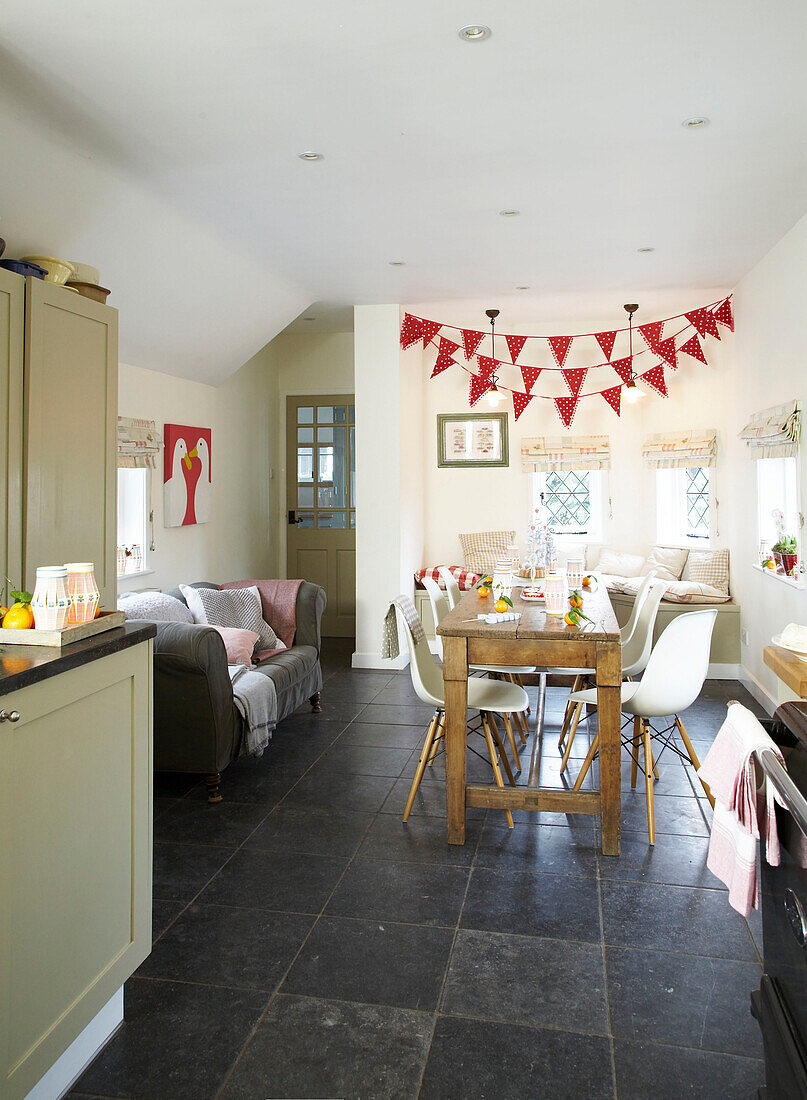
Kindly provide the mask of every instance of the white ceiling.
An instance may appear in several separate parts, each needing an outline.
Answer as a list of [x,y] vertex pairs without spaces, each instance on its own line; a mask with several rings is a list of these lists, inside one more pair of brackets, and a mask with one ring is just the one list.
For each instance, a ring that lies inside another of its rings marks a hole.
[[[97,265],[121,312],[121,355],[127,362],[219,382],[313,302],[327,304],[485,299],[494,304],[517,298],[525,318],[574,316],[584,302],[691,292],[695,306],[704,288],[731,287],[807,209],[807,65],[807,4],[793,0],[762,6],[755,0],[674,0],[597,2],[408,0],[404,3],[253,0],[30,1],[4,6],[0,72],[2,151],[0,234],[9,240],[9,253],[45,251]],[[461,42],[456,29],[477,20],[491,25],[493,36],[482,44]],[[687,132],[680,121],[696,114],[710,117],[710,127]],[[306,148],[322,152],[324,160],[305,164],[296,155]],[[522,211],[516,219],[497,216],[504,207]]]

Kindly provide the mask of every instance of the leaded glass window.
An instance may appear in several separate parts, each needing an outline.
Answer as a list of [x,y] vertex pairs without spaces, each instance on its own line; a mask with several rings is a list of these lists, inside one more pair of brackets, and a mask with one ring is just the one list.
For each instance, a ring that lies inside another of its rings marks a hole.
[[572,471],[562,472],[552,471],[546,475],[543,497],[543,503],[547,511],[549,525],[557,531],[587,532],[591,516],[591,497],[588,471]]
[[708,472],[704,467],[686,468],[686,513],[687,533],[689,537],[709,538],[709,515],[710,509]]

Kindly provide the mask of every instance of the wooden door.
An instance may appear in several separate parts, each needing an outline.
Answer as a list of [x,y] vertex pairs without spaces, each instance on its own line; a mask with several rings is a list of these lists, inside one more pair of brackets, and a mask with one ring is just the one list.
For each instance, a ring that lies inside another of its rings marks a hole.
[[355,408],[353,395],[311,396],[287,396],[286,417],[287,459],[287,576],[300,577],[321,585],[327,592],[327,606],[322,622],[322,636],[351,637],[355,632]]
[[[0,502],[0,605],[9,598],[9,590],[22,585],[22,451],[23,429],[23,370],[25,279],[0,268],[0,441],[0,492],[4,498]],[[5,577],[11,578],[12,584],[7,584]]]
[[26,487],[23,567],[27,589],[33,591],[36,566],[76,561],[93,561],[103,609],[114,609],[116,602],[117,371],[117,311],[47,281],[27,279],[25,370],[26,437],[25,444]]

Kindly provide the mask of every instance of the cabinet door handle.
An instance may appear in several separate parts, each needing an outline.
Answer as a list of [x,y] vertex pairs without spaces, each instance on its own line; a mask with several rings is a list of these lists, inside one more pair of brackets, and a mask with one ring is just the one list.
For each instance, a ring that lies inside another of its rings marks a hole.
[[0,710],[0,722],[11,721],[9,722],[15,723],[19,721],[21,717],[20,713],[15,710],[9,712],[5,710]]

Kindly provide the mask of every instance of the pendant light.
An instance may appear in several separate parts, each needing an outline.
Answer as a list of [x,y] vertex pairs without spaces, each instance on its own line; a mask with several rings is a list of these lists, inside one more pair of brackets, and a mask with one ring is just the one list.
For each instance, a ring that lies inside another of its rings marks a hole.
[[637,386],[635,380],[636,376],[633,366],[632,327],[632,319],[634,314],[639,308],[638,304],[625,304],[623,308],[628,312],[629,318],[629,351],[631,366],[631,374],[629,379],[626,384],[626,389],[625,398],[628,403],[635,403],[645,396],[644,392]]
[[[492,385],[487,394],[487,400],[489,405],[493,408],[497,408],[499,404],[505,401],[506,397],[497,387],[498,376],[495,373],[492,378]],[[487,309],[485,312],[489,319],[491,328],[491,349],[490,358],[495,360],[495,322],[500,312],[498,309]]]

